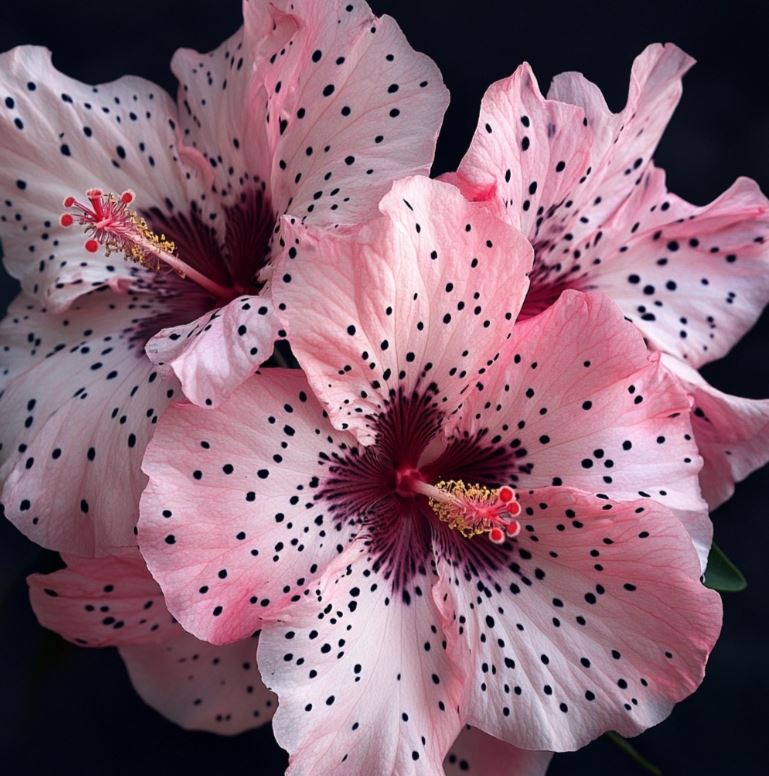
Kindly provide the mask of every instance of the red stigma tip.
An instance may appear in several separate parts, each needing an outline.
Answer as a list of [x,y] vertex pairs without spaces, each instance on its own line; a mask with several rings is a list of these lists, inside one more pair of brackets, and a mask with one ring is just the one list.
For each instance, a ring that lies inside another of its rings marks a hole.
[[507,524],[506,528],[506,532],[509,538],[513,538],[517,536],[520,532],[521,528],[521,524],[514,520],[512,520]]
[[505,533],[501,529],[497,527],[493,527],[489,532],[488,536],[491,541],[496,544],[502,544],[505,539]]
[[506,503],[506,510],[508,514],[512,517],[516,517],[520,514],[522,510],[521,505],[516,501],[512,500]]
[[509,487],[505,486],[499,489],[499,497],[502,502],[507,503],[511,501],[514,497],[514,491]]
[[76,223],[83,226],[86,234],[85,249],[91,253],[97,253],[103,245],[108,256],[113,251],[121,251],[134,257],[134,241],[136,237],[142,238],[128,205],[135,200],[135,193],[127,189],[118,197],[108,194],[103,194],[101,190],[94,187],[87,190],[88,203],[79,202],[74,196],[65,197],[63,204],[73,212],[63,213],[58,220],[63,227],[69,227]]

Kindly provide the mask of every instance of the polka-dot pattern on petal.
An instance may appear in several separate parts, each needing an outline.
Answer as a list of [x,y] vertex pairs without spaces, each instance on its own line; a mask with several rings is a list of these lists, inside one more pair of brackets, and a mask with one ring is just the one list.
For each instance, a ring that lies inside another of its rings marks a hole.
[[144,458],[144,470],[151,479],[141,499],[139,543],[153,575],[163,587],[169,609],[190,633],[214,643],[228,643],[248,636],[291,603],[304,596],[312,579],[343,549],[354,529],[353,524],[336,520],[316,494],[331,462],[351,448],[352,436],[332,432],[303,375],[297,370],[269,369],[250,379],[217,410],[179,404],[170,407],[159,423],[155,441]]
[[154,363],[167,370],[172,370],[181,383],[184,394],[193,403],[206,407],[215,407],[223,400],[261,364],[271,356],[274,342],[278,335],[278,322],[268,299],[255,296],[241,296],[222,308],[207,313],[190,323],[162,330],[147,342],[147,353]]
[[[575,276],[575,285],[595,289],[612,297],[653,346],[676,356],[697,367],[725,355],[752,326],[769,299],[769,202],[755,182],[742,177],[711,204],[698,208],[667,192],[662,171],[652,169],[624,206],[602,230],[602,241],[580,245],[585,269],[584,276]],[[607,257],[597,265],[595,258]]]
[[6,516],[27,536],[45,547],[84,556],[103,555],[117,547],[133,547],[137,500],[146,480],[139,470],[144,449],[161,413],[178,392],[177,380],[163,377],[143,353],[144,341],[160,320],[179,320],[178,300],[146,294],[116,294],[106,288],[80,297],[66,312],[56,315],[23,294],[16,299],[2,325],[3,344],[0,363],[8,378],[0,399],[3,488],[2,499]]
[[529,64],[524,64],[509,78],[491,85],[483,99],[478,127],[469,149],[452,181],[474,199],[487,200],[498,208],[503,217],[536,242],[561,229],[564,219],[570,219],[572,202],[566,203],[573,190],[585,184],[592,131],[583,121],[585,113],[579,107],[544,99]]
[[264,687],[256,667],[256,638],[248,638],[226,647],[218,647],[199,641],[184,631],[167,610],[160,589],[149,573],[139,553],[133,550],[122,555],[90,560],[65,555],[67,568],[47,575],[35,574],[28,578],[32,605],[41,624],[80,646],[94,647],[117,646],[126,664],[132,683],[143,700],[172,721],[186,728],[231,735],[269,722],[277,704],[275,697]]
[[407,776],[442,774],[441,762],[461,726],[457,713],[461,678],[447,657],[440,617],[427,587],[409,605],[389,595],[391,590],[362,545],[354,545],[332,566],[303,602],[289,610],[280,625],[266,627],[260,638],[258,662],[267,685],[277,692],[281,702],[272,725],[278,742],[292,753],[291,773],[329,773],[341,764],[352,773],[395,773]]
[[611,113],[598,88],[578,73],[565,73],[555,77],[548,93],[549,98],[581,107],[594,138],[588,163],[589,180],[573,198],[573,230],[575,234],[599,228],[640,182],[682,93],[682,78],[695,61],[675,44],[650,44],[635,60],[632,67],[627,103],[623,110],[616,114]]
[[180,82],[179,105],[179,154],[189,166],[189,174],[184,179],[188,199],[204,223],[212,228],[222,243],[225,238],[224,209],[237,205],[242,191],[252,188],[265,192],[269,185],[269,176],[272,165],[267,138],[267,128],[262,120],[256,120],[249,108],[263,100],[263,86],[258,64],[258,48],[267,32],[258,28],[251,36],[247,29],[241,29],[211,52],[201,53],[188,49],[179,49],[172,60],[172,70]]
[[704,674],[705,662],[722,626],[719,595],[700,584],[698,559],[680,523],[666,508],[649,501],[611,502],[569,489],[544,488],[520,494],[525,528],[511,546],[508,564],[478,573],[466,563],[440,564],[441,581],[435,593],[448,625],[449,652],[463,667],[469,682],[462,710],[467,722],[523,748],[569,750],[583,745],[608,729],[631,736],[667,717],[674,703],[693,692]]
[[[531,249],[519,233],[478,205],[467,202],[452,186],[418,177],[396,183],[381,205],[383,216],[351,234],[339,235],[315,231],[298,238],[299,244],[280,267],[272,295],[285,323],[296,355],[336,426],[354,432],[365,445],[374,439],[374,417],[397,391],[428,390],[447,415],[459,408],[464,393],[489,370],[510,333],[527,285],[526,275],[531,259]],[[308,307],[306,299],[320,285],[335,289]]]
[[166,609],[160,589],[148,573],[142,558],[135,551],[122,555],[88,560],[71,556],[64,556],[67,568],[48,574],[33,574],[28,579],[32,606],[41,624],[80,646],[95,647],[156,644],[179,637],[181,629]]
[[436,138],[449,97],[437,67],[429,58],[414,51],[392,17],[375,18],[365,2],[348,3],[344,0],[306,0],[300,4],[278,0],[277,24],[292,27],[290,37],[275,36],[272,50],[265,49],[265,85],[270,138],[275,159],[271,187],[278,215],[288,211],[307,222],[326,225],[355,223],[375,215],[378,202],[395,179],[411,174],[427,174],[432,160]]
[[639,332],[623,318],[615,303],[602,295],[568,291],[543,314],[518,324],[497,369],[491,372],[485,391],[469,395],[458,430],[488,439],[512,453],[515,467],[510,480],[521,487],[571,486],[616,499],[652,498],[673,509],[685,524],[700,551],[704,567],[713,531],[699,490],[698,473],[702,463],[693,437],[687,396],[647,349]]

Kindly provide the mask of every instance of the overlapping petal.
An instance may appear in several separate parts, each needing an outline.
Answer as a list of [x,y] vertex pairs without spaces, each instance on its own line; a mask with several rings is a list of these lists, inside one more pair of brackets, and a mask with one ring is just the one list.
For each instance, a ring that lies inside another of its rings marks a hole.
[[478,126],[470,146],[455,176],[447,178],[473,199],[488,201],[502,216],[528,236],[536,234],[545,222],[555,217],[562,218],[560,209],[564,202],[581,183],[587,167],[593,134],[587,123],[583,123],[584,113],[579,107],[543,98],[530,65],[522,64],[510,78],[491,84],[483,98]]
[[441,618],[427,587],[408,602],[395,596],[363,542],[350,547],[312,587],[307,597],[286,612],[285,621],[265,628],[260,639],[258,662],[267,685],[277,693],[281,702],[273,724],[277,741],[292,754],[288,774],[326,774],[342,766],[351,773],[443,774],[442,761],[461,726],[458,714],[462,678],[447,656]]
[[0,397],[3,489],[2,498],[6,516],[27,536],[45,547],[84,556],[105,555],[115,548],[134,546],[139,494],[147,481],[140,469],[144,449],[160,414],[179,389],[174,378],[164,378],[144,355],[143,346],[147,328],[168,316],[171,308],[165,298],[140,293],[117,294],[105,287],[78,298],[66,312],[55,314],[24,293],[15,300],[2,324],[3,351],[0,361],[9,374]]
[[492,84],[483,100],[478,127],[455,180],[467,192],[503,208],[510,223],[519,226],[540,249],[539,263],[560,268],[563,244],[588,231],[595,231],[631,193],[635,182],[641,178],[681,93],[681,77],[694,61],[672,44],[649,46],[634,62],[626,107],[618,114],[611,113],[597,87],[576,73],[565,73],[555,79],[546,99],[542,97],[529,66],[524,64],[508,79]]
[[355,443],[350,435],[333,432],[300,371],[271,369],[254,376],[217,410],[208,410],[185,404],[175,404],[165,413],[144,459],[144,470],[151,478],[142,498],[138,541],[151,572],[163,588],[169,609],[191,633],[209,642],[225,643],[244,638],[302,595],[314,576],[342,551],[354,527],[334,519],[323,503],[316,503],[316,492],[330,462]]
[[29,577],[31,603],[41,624],[79,645],[93,647],[116,646],[125,662],[134,687],[147,703],[169,719],[186,728],[229,734],[241,732],[269,721],[276,706],[276,699],[261,682],[255,663],[257,640],[251,637],[224,647],[216,647],[196,639],[184,631],[166,609],[161,592],[138,553],[132,550],[121,555],[94,560],[66,556],[67,568],[47,575],[36,574]]
[[134,687],[145,702],[164,716],[184,728],[233,735],[262,725],[270,721],[277,707],[277,699],[262,683],[256,664],[257,638],[247,638],[226,646],[215,646],[199,640],[181,630],[178,637],[165,643],[151,646],[120,646],[120,652]]
[[[415,388],[432,394],[448,415],[460,407],[463,394],[494,361],[508,337],[527,287],[526,273],[530,267],[531,251],[524,238],[481,206],[467,202],[453,186],[418,177],[397,182],[381,203],[382,216],[352,233],[334,234],[314,232],[298,237],[294,260],[288,259],[281,268],[272,291],[296,355],[308,375],[308,379],[337,426],[352,431],[364,445],[374,441],[373,421],[395,392],[411,393]],[[305,303],[310,293],[316,294],[312,306]],[[317,295],[320,287],[331,289],[328,294]]]
[[[187,196],[204,223],[213,228],[222,243],[225,238],[224,208],[236,206],[242,191],[253,188],[264,191],[269,183],[272,164],[262,106],[265,100],[264,85],[259,69],[262,58],[259,49],[274,32],[261,26],[249,34],[249,27],[242,28],[212,51],[203,53],[188,49],[180,49],[174,54],[171,67],[180,84],[178,113],[179,133],[179,155],[196,174],[185,180]],[[247,0],[243,3],[244,15],[253,5],[268,6],[267,2],[252,3]],[[260,14],[267,15],[264,7]]]
[[468,725],[464,728],[451,748],[444,764],[446,776],[461,776],[465,773],[469,776],[544,776],[553,757],[553,753],[519,749]]
[[49,574],[33,574],[28,579],[32,606],[41,624],[79,646],[98,647],[156,644],[175,639],[182,631],[166,609],[160,589],[149,574],[141,557],[136,551],[119,556],[110,556],[99,559],[84,559],[73,556],[62,556],[68,567]]
[[696,367],[725,355],[754,324],[769,299],[769,202],[754,182],[742,177],[711,204],[698,208],[667,192],[663,173],[653,168],[642,180],[621,210],[603,227],[601,242],[579,246],[586,270],[578,285],[599,290],[612,297],[655,347],[687,361]]
[[587,181],[574,198],[574,227],[576,232],[598,229],[605,220],[630,194],[649,165],[657,146],[682,94],[682,76],[694,65],[694,60],[675,45],[654,43],[648,46],[635,60],[632,67],[627,102],[623,110],[616,114],[610,112],[598,88],[578,73],[564,73],[555,77],[548,93],[548,98],[581,107],[594,138],[588,162]]
[[253,296],[244,296],[234,300],[222,308],[208,312],[191,322],[162,330],[150,339],[146,347],[147,354],[153,362],[165,372],[171,371],[180,382],[185,396],[194,404],[207,407],[218,406],[272,354],[274,342],[278,336],[278,322],[269,299]]
[[375,17],[365,2],[349,3],[344,0],[311,0],[301,3],[279,0],[273,4],[277,29],[291,29],[289,40],[275,39],[271,50],[265,50],[264,83],[267,95],[268,136],[273,156],[272,177],[269,183],[277,215],[289,212],[310,224],[352,224],[376,215],[377,205],[394,180],[409,174],[428,174],[448,97],[439,70],[429,58],[412,50],[394,19]]
[[567,291],[544,313],[517,324],[497,368],[490,371],[483,391],[471,394],[465,401],[462,420],[457,422],[457,431],[479,437],[511,452],[517,466],[510,479],[521,487],[569,486],[617,499],[654,498],[675,511],[686,525],[705,564],[713,530],[699,490],[698,473],[702,465],[692,433],[688,397],[655,356],[650,356],[640,334],[625,320],[616,305],[603,295]]
[[699,582],[699,562],[682,526],[667,509],[651,501],[611,502],[568,488],[541,488],[521,494],[524,528],[505,565],[478,570],[460,562],[439,563],[440,582],[433,595],[448,622],[448,653],[463,667],[468,692],[460,709],[469,723],[514,745],[528,748],[566,750],[578,748],[608,729],[632,736],[667,717],[674,703],[693,692],[703,677],[706,660],[721,627],[720,597]]

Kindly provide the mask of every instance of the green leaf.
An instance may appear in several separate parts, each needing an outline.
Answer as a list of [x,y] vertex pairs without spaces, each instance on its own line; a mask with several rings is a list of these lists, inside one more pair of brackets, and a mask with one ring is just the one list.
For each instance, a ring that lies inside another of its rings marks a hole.
[[739,570],[714,543],[713,543],[708,559],[707,567],[704,578],[704,585],[719,592],[739,592],[745,590],[748,582]]
[[655,776],[661,776],[662,772],[659,768],[650,762],[631,745],[625,738],[614,732],[608,732],[605,736],[642,768]]

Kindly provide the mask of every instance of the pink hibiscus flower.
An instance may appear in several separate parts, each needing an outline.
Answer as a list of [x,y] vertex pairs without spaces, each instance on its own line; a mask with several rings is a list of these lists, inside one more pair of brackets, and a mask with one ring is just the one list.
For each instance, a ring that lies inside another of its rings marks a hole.
[[86,559],[64,556],[68,568],[49,574],[34,574],[28,578],[32,606],[41,624],[76,644],[89,647],[118,647],[134,686],[143,700],[169,719],[186,728],[233,734],[269,722],[277,705],[275,697],[264,687],[255,664],[256,639],[248,638],[230,645],[218,647],[198,640],[184,631],[168,612],[158,585],[151,577],[137,550],[120,556]]
[[472,198],[488,201],[498,214],[527,234],[536,251],[530,291],[522,311],[526,317],[549,307],[565,289],[598,290],[612,297],[654,348],[670,355],[664,360],[693,396],[692,421],[698,447],[705,461],[701,476],[702,489],[712,509],[733,495],[734,484],[769,460],[769,401],[752,401],[719,393],[698,376],[695,369],[724,355],[755,322],[769,299],[769,202],[752,180],[740,178],[709,206],[693,206],[667,191],[663,172],[653,167],[652,155],[681,94],[681,78],[694,61],[674,45],[650,45],[634,62],[627,105],[618,115],[610,112],[598,88],[578,73],[566,73],[556,77],[545,100],[528,65],[523,65],[509,78],[492,85],[483,99],[477,131],[457,173],[447,176]]
[[[441,773],[443,760],[465,723],[524,750],[575,749],[609,728],[631,735],[657,722],[697,686],[720,626],[720,598],[701,585],[699,560],[676,509],[696,535],[708,521],[696,478],[701,463],[691,434],[687,397],[610,299],[569,291],[544,314],[512,326],[526,293],[532,250],[521,234],[447,184],[416,177],[396,184],[380,205],[383,216],[342,235],[311,229],[297,233],[295,261],[287,257],[277,271],[273,295],[305,372],[273,369],[256,374],[215,411],[179,402],[164,415],[144,460],[150,481],[142,499],[139,544],[174,616],[196,636],[222,645],[261,629],[258,660],[263,679],[281,700],[273,724],[278,742],[291,753],[290,773],[331,773],[343,762],[350,772]],[[334,293],[312,296],[321,285]]]
[[278,327],[265,286],[270,258],[282,245],[275,218],[286,212],[304,222],[336,226],[367,217],[397,175],[428,172],[448,94],[432,61],[412,50],[392,18],[376,19],[364,2],[246,0],[243,28],[210,55],[184,50],[177,53],[172,66],[181,83],[178,106],[155,85],[133,77],[93,87],[72,80],[54,70],[47,50],[21,47],[1,56],[0,183],[5,204],[0,216],[7,267],[24,287],[2,326],[1,462],[6,514],[27,536],[44,546],[88,557],[133,545],[138,496],[144,483],[139,464],[158,417],[181,388],[191,401],[214,406],[271,354]]

